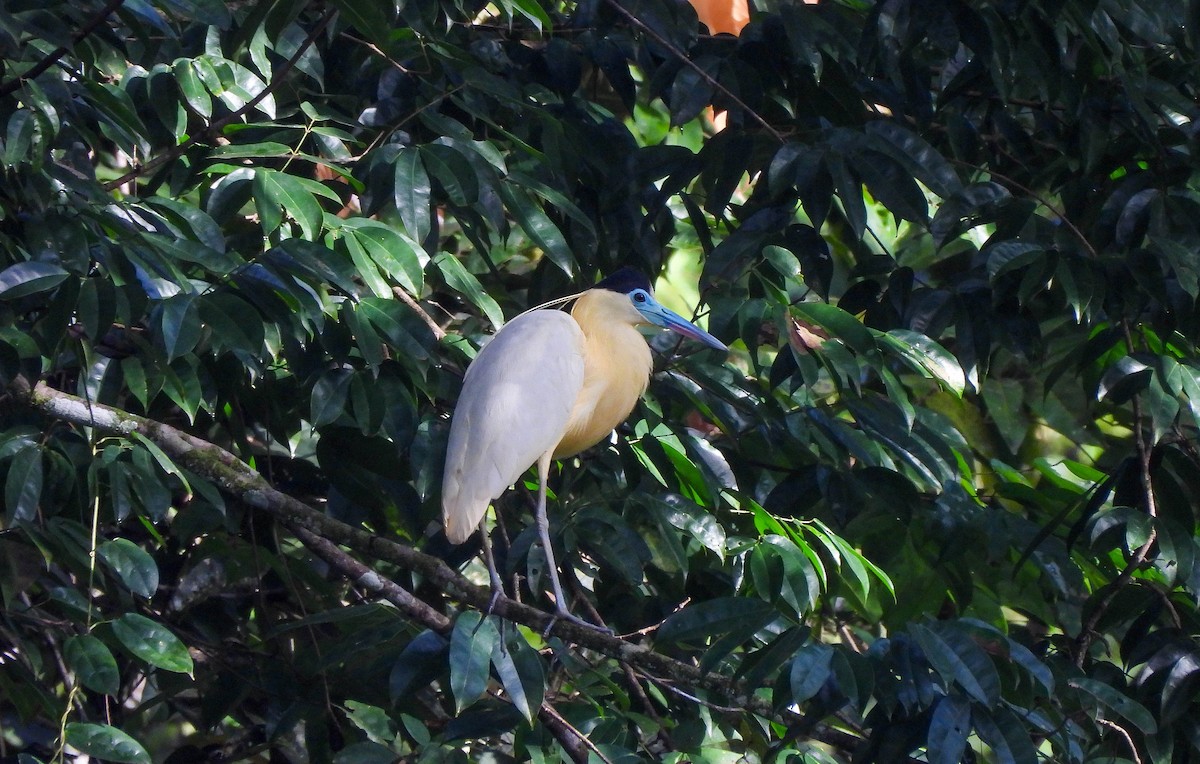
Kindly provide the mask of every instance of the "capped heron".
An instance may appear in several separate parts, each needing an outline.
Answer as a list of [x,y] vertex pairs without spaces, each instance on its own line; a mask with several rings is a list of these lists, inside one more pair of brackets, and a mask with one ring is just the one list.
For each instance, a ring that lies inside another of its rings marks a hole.
[[654,324],[723,351],[729,348],[711,335],[657,302],[646,276],[625,267],[584,292],[547,303],[542,308],[575,300],[571,313],[546,309],[532,309],[504,325],[470,364],[451,423],[442,492],[444,530],[450,543],[462,544],[478,526],[483,530],[485,554],[495,598],[502,590],[482,523],[489,505],[536,463],[539,479],[536,512],[537,529],[551,579],[557,617],[587,624],[567,612],[550,540],[546,504],[547,479],[552,460],[573,456],[600,441],[627,417],[647,387],[652,366],[651,351],[637,327]]

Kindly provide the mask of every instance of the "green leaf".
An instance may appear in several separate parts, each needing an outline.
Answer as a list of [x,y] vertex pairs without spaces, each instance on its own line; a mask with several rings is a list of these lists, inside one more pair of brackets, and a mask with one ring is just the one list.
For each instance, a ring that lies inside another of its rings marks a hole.
[[5,486],[5,503],[9,517],[14,521],[30,521],[36,518],[43,487],[43,462],[41,449],[35,446],[29,446],[18,451],[10,461]]
[[951,238],[977,222],[983,217],[983,213],[1011,199],[1012,195],[1008,190],[999,184],[991,181],[985,181],[968,185],[952,197],[944,202],[934,215],[930,228],[935,244],[940,247]]
[[1141,704],[1104,682],[1086,677],[1068,679],[1068,686],[1080,690],[1137,726],[1144,733],[1149,735],[1158,732],[1158,726],[1152,713]]
[[957,684],[973,698],[986,707],[996,705],[1000,695],[1000,679],[995,667],[988,655],[966,635],[947,628],[940,629],[936,632],[920,624],[911,624],[910,631],[920,645],[928,661],[945,681]]
[[433,260],[449,286],[467,297],[470,302],[480,308],[497,331],[504,325],[504,317],[499,305],[485,290],[476,277],[472,274],[454,257],[448,253],[442,253]]
[[457,713],[474,703],[487,687],[491,657],[501,638],[493,617],[484,618],[477,611],[464,611],[456,619],[450,642],[450,683]]
[[120,680],[118,668],[114,657],[102,641],[90,634],[79,634],[68,639],[64,647],[64,656],[69,667],[84,686],[93,691],[108,695],[114,695],[120,690]]
[[226,29],[230,26],[232,19],[230,12],[223,0],[155,0],[155,4],[172,14],[185,19],[195,20],[206,26]]
[[12,265],[0,272],[0,300],[13,300],[52,289],[57,286],[69,276],[68,272],[59,266],[51,263],[39,261],[28,261]]
[[430,258],[420,245],[403,233],[381,222],[360,219],[352,222],[347,220],[344,225],[363,246],[376,265],[389,277],[394,279],[413,296],[419,296],[423,287],[424,269]]
[[395,764],[399,759],[395,751],[389,746],[368,740],[350,744],[338,751],[333,758],[333,764]]
[[971,709],[969,701],[954,693],[939,700],[931,718],[927,739],[927,759],[930,764],[959,764],[966,747],[968,736],[971,730]]
[[191,60],[180,58],[173,61],[172,70],[175,75],[177,84],[184,96],[185,101],[197,114],[207,120],[212,116],[212,105],[211,98],[198,76]]
[[133,509],[133,502],[129,482],[129,473],[127,465],[121,462],[115,461],[107,467],[110,500],[115,517],[119,521],[125,520]]
[[500,0],[500,5],[511,18],[519,14],[530,20],[539,32],[546,28],[552,27],[553,23],[546,11],[537,0]]
[[389,678],[389,693],[394,704],[434,679],[443,669],[445,657],[448,651],[448,644],[445,638],[431,630],[426,630],[413,639],[403,650],[393,665]]
[[350,369],[335,369],[324,372],[314,385],[311,398],[310,409],[311,424],[316,428],[335,422],[345,409],[348,392],[353,373]]
[[819,642],[812,642],[799,649],[791,665],[789,678],[793,701],[797,703],[804,702],[814,697],[832,674],[833,647]]
[[193,661],[186,646],[166,627],[139,614],[127,613],[112,622],[112,628],[119,641],[137,657],[156,667],[173,672],[190,674],[193,670]]
[[791,306],[792,314],[808,323],[822,328],[833,338],[839,339],[858,355],[871,360],[879,358],[877,345],[871,331],[852,315],[838,307],[821,302],[802,302]]
[[199,340],[202,328],[194,294],[180,294],[169,298],[163,304],[161,318],[161,331],[169,362],[192,351]]
[[531,725],[541,707],[545,690],[545,676],[540,655],[528,643],[519,630],[514,625],[505,629],[510,636],[506,641],[499,643],[492,655],[492,664],[510,700]]
[[1027,731],[1013,713],[1006,708],[1001,707],[989,710],[980,708],[973,709],[972,719],[978,735],[992,750],[993,760],[999,764],[1038,764],[1039,757]]
[[356,726],[365,733],[372,742],[379,744],[390,744],[396,739],[396,729],[394,723],[382,708],[353,700],[346,700],[347,717]]
[[986,248],[983,252],[987,257],[987,268],[990,281],[995,282],[1000,276],[1025,266],[1039,259],[1045,252],[1045,246],[1017,241],[1004,241]]
[[268,235],[275,231],[281,223],[280,210],[298,223],[305,239],[313,242],[318,238],[323,222],[323,212],[312,193],[297,179],[284,173],[260,168],[254,173],[253,194],[264,232]]
[[712,102],[721,63],[721,59],[710,55],[698,58],[680,67],[671,87],[669,98],[669,106],[671,125],[676,127],[686,124],[699,115],[700,112]]
[[142,745],[129,735],[114,727],[104,724],[72,722],[65,725],[65,743],[90,756],[123,764],[151,764],[151,758]]
[[265,142],[230,144],[213,148],[209,153],[210,158],[223,160],[234,159],[282,157],[295,157],[295,152],[286,144],[270,141]]
[[400,151],[396,158],[394,166],[394,201],[398,212],[406,230],[413,239],[422,243],[431,231],[431,184],[419,151],[412,147],[406,147]]
[[333,4],[358,31],[379,45],[386,45],[389,40],[389,31],[393,26],[391,18],[383,13],[384,6],[372,0],[336,0]]
[[185,493],[191,494],[192,490],[186,477],[183,472],[165,452],[154,442],[140,432],[133,432],[131,439],[139,443],[154,460],[162,471],[167,474],[173,475],[181,481]]
[[1096,400],[1106,400],[1115,405],[1123,404],[1147,387],[1151,382],[1153,370],[1150,366],[1131,356],[1122,356],[1105,371],[1097,388]]
[[721,597],[690,605],[668,617],[656,633],[656,640],[665,643],[697,642],[701,644],[708,639],[734,630],[747,621],[760,619],[774,612],[775,608],[764,600],[740,597]]
[[407,309],[394,300],[383,300],[375,298],[366,298],[359,302],[355,311],[360,317],[365,318],[374,329],[383,335],[387,342],[408,361],[423,361],[429,357],[429,352],[404,325],[400,318],[399,314]]
[[917,371],[940,382],[943,389],[953,393],[956,397],[961,397],[965,391],[966,379],[962,368],[956,357],[939,344],[922,334],[904,329],[894,329],[884,334],[878,335],[882,345],[893,351]]
[[385,298],[391,297],[391,289],[389,284],[369,257],[367,252],[362,243],[357,236],[351,234],[343,239],[350,254],[357,275],[368,287],[376,297]]
[[788,604],[797,616],[804,616],[817,601],[826,579],[824,568],[820,560],[808,545],[790,535],[767,534],[752,552],[749,561],[750,572],[755,589],[760,596],[774,602],[778,597]]
[[114,570],[128,589],[133,593],[145,598],[151,598],[157,590],[159,581],[159,572],[153,558],[143,549],[127,539],[119,538],[102,543],[97,549],[102,560]]
[[466,157],[457,150],[448,145],[434,143],[419,148],[424,164],[428,172],[439,184],[451,203],[458,206],[474,205],[479,195],[479,180],[476,172]]
[[575,257],[562,233],[549,217],[524,189],[517,188],[510,183],[502,183],[499,188],[506,207],[533,243],[556,265],[568,276],[574,276],[576,269]]
[[950,197],[962,190],[962,183],[950,164],[937,149],[911,130],[897,123],[883,120],[873,120],[866,125],[867,133],[877,139],[881,151],[901,161],[907,171],[920,180],[931,190],[944,199]]

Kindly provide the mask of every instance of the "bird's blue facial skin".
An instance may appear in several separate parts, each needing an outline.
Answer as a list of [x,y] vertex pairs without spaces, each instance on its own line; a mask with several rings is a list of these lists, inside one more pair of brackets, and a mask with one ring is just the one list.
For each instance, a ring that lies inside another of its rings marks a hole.
[[660,304],[645,289],[633,289],[628,295],[633,305],[648,322],[665,328],[719,350],[727,351],[728,347],[710,334],[692,323],[680,315]]

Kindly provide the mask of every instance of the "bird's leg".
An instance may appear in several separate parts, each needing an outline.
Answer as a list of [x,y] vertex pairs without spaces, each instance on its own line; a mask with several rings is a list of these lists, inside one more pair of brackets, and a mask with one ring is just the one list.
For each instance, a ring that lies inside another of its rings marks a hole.
[[552,454],[548,452],[538,460],[539,486],[536,510],[536,521],[540,539],[542,545],[555,600],[556,613],[544,631],[543,636],[547,636],[557,620],[562,619],[585,627],[602,631],[611,631],[604,627],[598,626],[572,614],[567,610],[565,597],[559,577],[550,537],[547,510],[547,485]]
[[486,514],[480,521],[479,527],[485,563],[488,569],[492,592],[486,609],[485,614],[490,615],[499,600],[504,594],[503,581],[496,566],[490,539],[486,526]]

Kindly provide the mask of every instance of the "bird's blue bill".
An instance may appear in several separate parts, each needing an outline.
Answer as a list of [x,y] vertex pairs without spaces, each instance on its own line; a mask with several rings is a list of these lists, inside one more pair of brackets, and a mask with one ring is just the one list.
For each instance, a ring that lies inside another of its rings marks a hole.
[[729,347],[707,332],[673,311],[660,304],[651,296],[643,290],[636,290],[631,297],[636,308],[648,321],[658,326],[668,329],[681,335],[700,342],[712,348],[727,352]]

